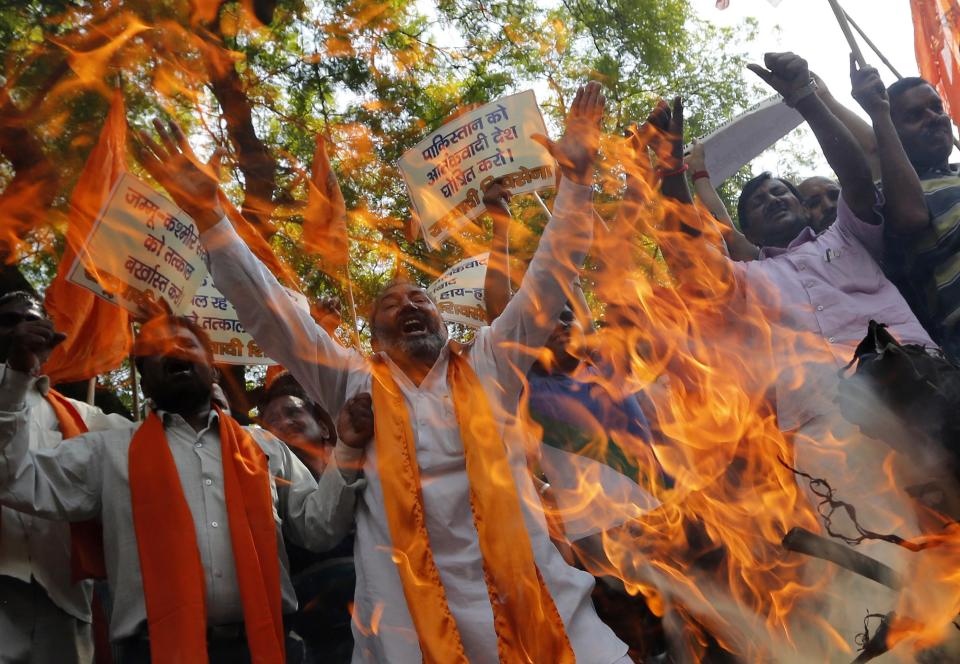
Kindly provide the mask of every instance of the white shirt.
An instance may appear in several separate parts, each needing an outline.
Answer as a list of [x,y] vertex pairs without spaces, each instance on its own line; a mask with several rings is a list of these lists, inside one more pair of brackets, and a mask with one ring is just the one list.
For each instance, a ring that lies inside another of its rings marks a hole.
[[[522,285],[501,316],[491,326],[480,329],[466,357],[484,387],[506,443],[536,563],[556,605],[577,658],[582,664],[610,664],[621,658],[628,649],[596,615],[591,599],[594,577],[567,565],[549,538],[538,498],[527,470],[522,435],[515,418],[523,374],[533,361],[528,349],[541,347],[554,327],[566,297],[561,284],[571,284],[589,246],[592,229],[591,189],[563,181],[548,225]],[[414,434],[430,545],[469,661],[476,664],[498,663],[497,643],[476,530],[471,512],[463,449],[446,375],[450,349],[446,348],[419,388],[383,355],[404,396]],[[203,235],[216,285],[236,307],[241,321],[264,351],[290,371],[310,395],[336,414],[349,396],[372,390],[369,359],[334,342],[307,314],[293,307],[273,275],[254,257],[226,220]],[[353,626],[355,645],[353,661],[420,664],[422,657],[392,553],[376,454],[371,444],[363,469],[369,485],[358,503],[355,554],[357,577]]]
[[[59,608],[76,618],[89,623],[92,619],[90,605],[93,585],[92,581],[73,583],[71,569],[71,544],[70,529],[67,523],[31,516],[0,506],[0,575],[12,577],[27,583],[34,579],[43,587],[50,598]],[[24,388],[31,450],[55,449],[63,440],[56,414],[45,397],[50,388],[47,376],[33,377],[13,371],[21,381]],[[118,414],[106,414],[97,407],[69,399],[91,432],[131,426],[129,420]],[[4,382],[7,372],[7,365],[0,365],[0,385]]]
[[[24,406],[23,374],[9,369],[0,388],[0,503],[44,518],[77,521],[99,517],[103,525],[104,556],[113,603],[110,625],[113,641],[135,634],[147,618],[132,509],[128,469],[128,450],[138,425],[129,422],[125,428],[80,435],[55,448],[33,451],[33,430],[28,425],[29,412]],[[208,625],[242,622],[243,614],[227,515],[218,416],[211,410],[207,427],[198,433],[179,415],[159,411],[185,499],[191,511],[205,580]],[[321,552],[333,547],[348,533],[352,523],[357,494],[365,484],[345,462],[342,470],[337,463],[350,457],[350,450],[336,451],[318,483],[287,446],[262,429],[246,429],[268,457],[281,568],[282,607],[285,613],[293,612],[297,605],[283,545],[284,535],[297,545]]]

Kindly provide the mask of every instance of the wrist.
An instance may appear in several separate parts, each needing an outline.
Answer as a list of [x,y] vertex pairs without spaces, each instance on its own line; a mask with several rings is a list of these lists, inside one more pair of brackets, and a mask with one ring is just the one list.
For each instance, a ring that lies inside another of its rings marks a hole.
[[792,108],[797,108],[800,103],[812,97],[819,100],[820,98],[816,95],[817,89],[816,83],[812,79],[803,85],[795,89],[788,92],[783,96],[783,100],[786,105]]
[[704,168],[694,169],[691,175],[691,180],[695,182],[701,179],[710,180],[710,175],[708,171]]
[[198,231],[202,233],[211,228],[221,221],[227,215],[219,202],[214,205],[209,207],[195,208],[191,210],[186,210],[187,212],[197,225]]
[[578,185],[584,186],[588,186],[592,185],[592,175],[589,169],[583,172],[576,171],[572,169],[563,169],[562,172],[563,177]]

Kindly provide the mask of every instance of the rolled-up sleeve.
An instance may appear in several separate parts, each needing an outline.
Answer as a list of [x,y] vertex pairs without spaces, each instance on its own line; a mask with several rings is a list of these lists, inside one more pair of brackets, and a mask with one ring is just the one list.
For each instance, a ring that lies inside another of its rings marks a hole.
[[841,195],[838,201],[836,224],[840,232],[849,239],[854,239],[864,246],[878,264],[882,264],[884,252],[884,232],[885,222],[883,212],[885,200],[881,191],[877,190],[874,208],[874,220],[863,220],[858,218],[849,207]]

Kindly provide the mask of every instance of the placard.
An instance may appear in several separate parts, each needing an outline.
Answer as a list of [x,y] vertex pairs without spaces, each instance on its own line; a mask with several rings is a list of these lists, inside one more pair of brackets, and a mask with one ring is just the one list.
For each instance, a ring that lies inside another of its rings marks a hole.
[[[185,310],[185,315],[207,332],[211,340],[215,361],[219,363],[250,365],[272,365],[277,363],[265,356],[251,335],[245,332],[234,307],[215,286],[212,277],[209,273],[205,273],[202,283]],[[284,290],[295,304],[303,310],[309,313],[309,304],[305,296],[289,289]]]
[[139,313],[145,297],[150,293],[157,300],[164,298],[175,311],[183,309],[199,287],[206,272],[206,253],[193,220],[169,200],[132,174],[126,173],[119,178],[70,271],[68,280],[92,291],[97,295],[122,307],[133,314]]
[[463,260],[451,267],[426,290],[435,302],[443,320],[449,323],[457,323],[476,328],[487,325],[484,284],[489,253],[487,252]]
[[505,185],[513,193],[523,193],[549,188],[555,185],[555,162],[545,148],[530,138],[534,134],[546,135],[546,129],[533,91],[526,91],[505,97],[463,114],[445,124],[405,153],[399,163],[425,240],[431,248],[437,248],[443,240],[469,220],[483,213],[482,194],[497,177],[506,177]]

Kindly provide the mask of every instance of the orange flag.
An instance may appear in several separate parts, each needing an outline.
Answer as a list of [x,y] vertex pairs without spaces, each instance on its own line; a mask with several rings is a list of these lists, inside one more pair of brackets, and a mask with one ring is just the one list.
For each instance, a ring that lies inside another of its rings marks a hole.
[[943,100],[947,111],[956,125],[960,125],[960,56],[958,45],[960,38],[960,3],[956,0],[911,0],[911,7],[915,31],[915,49],[918,65],[922,76],[936,88]]
[[118,367],[129,352],[130,338],[128,314],[121,308],[98,297],[88,290],[67,281],[67,276],[114,184],[126,169],[125,161],[127,128],[123,98],[119,89],[114,95],[109,112],[98,141],[90,154],[70,199],[66,249],[59,263],[57,275],[46,291],[45,306],[57,330],[67,335],[67,339],[56,348],[44,368],[53,383],[84,380]]
[[303,239],[305,248],[310,252],[321,256],[325,267],[331,276],[343,276],[349,261],[348,244],[346,224],[346,204],[336,176],[331,166],[323,137],[318,135],[316,139],[316,145],[311,178],[308,184],[308,197],[303,226]]

